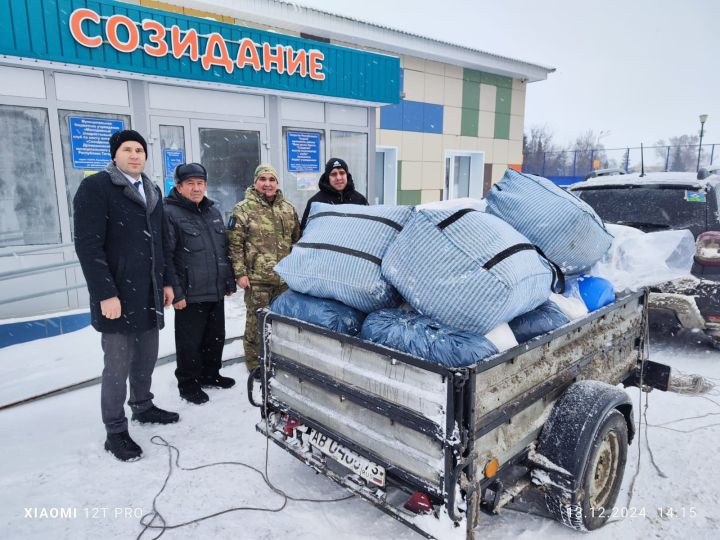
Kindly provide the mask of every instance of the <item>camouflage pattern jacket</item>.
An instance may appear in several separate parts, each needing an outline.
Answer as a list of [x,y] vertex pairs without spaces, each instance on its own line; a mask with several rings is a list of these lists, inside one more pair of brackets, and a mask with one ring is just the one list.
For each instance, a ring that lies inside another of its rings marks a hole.
[[298,217],[294,207],[284,199],[282,192],[278,190],[272,205],[251,186],[246,190],[245,199],[234,207],[228,224],[229,252],[236,278],[248,276],[251,285],[280,285],[283,281],[273,270],[274,266],[283,258],[289,254],[292,246],[299,239],[300,233]]

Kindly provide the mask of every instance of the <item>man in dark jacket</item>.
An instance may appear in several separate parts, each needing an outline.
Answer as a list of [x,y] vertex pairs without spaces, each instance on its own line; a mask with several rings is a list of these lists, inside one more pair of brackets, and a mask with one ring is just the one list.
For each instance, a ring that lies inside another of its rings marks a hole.
[[232,294],[237,289],[228,252],[227,234],[220,212],[206,196],[207,171],[200,163],[179,164],[175,171],[176,185],[165,200],[168,223],[168,243],[173,255],[172,263],[179,282],[174,290],[175,336],[177,363],[176,374],[180,396],[190,403],[199,404],[207,402],[209,397],[202,387],[231,388],[235,383],[234,379],[220,375],[225,336],[224,296]]
[[110,136],[111,161],[106,169],[83,180],[74,198],[74,226],[75,248],[88,286],[92,326],[100,332],[104,358],[101,392],[101,411],[107,434],[105,449],[122,461],[138,460],[142,455],[142,449],[130,438],[124,408],[128,376],[130,383],[130,405],[133,420],[142,423],[171,423],[179,421],[179,414],[158,409],[152,402],[151,380],[158,353],[159,330],[164,326],[163,309],[172,303],[174,278],[165,266],[164,215],[160,191],[143,172],[147,156],[147,146],[143,137],[134,130],[123,130]]
[[320,178],[318,186],[320,191],[308,200],[300,225],[301,233],[305,229],[312,203],[318,202],[337,205],[342,204],[368,205],[366,198],[360,193],[355,190],[353,179],[348,169],[347,163],[343,160],[339,158],[332,158],[326,163],[325,171]]

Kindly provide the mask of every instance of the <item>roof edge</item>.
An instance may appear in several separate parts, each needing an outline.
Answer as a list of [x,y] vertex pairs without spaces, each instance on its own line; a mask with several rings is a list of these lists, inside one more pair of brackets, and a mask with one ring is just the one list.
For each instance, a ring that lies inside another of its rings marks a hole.
[[[387,53],[388,52],[417,57],[510,77],[528,82],[546,81],[548,75],[557,69],[550,67],[492,53],[478,49],[433,38],[382,25],[280,0],[160,0],[166,3],[211,12],[222,11],[217,15],[224,15],[272,27],[310,34]],[[328,17],[334,21],[332,25],[328,25]],[[362,25],[362,31],[358,32],[358,25]]]

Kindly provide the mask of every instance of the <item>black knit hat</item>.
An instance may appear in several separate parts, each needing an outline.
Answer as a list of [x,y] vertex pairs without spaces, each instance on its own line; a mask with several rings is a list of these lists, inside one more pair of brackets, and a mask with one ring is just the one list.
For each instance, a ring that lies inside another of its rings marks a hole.
[[130,141],[138,142],[143,148],[147,157],[147,144],[144,138],[137,131],[131,130],[122,130],[112,134],[109,140],[111,159],[115,160],[115,155],[120,146],[125,142]]
[[339,158],[332,158],[327,161],[325,168],[325,173],[329,175],[332,170],[336,168],[342,168],[347,173],[349,172],[347,164],[345,161]]
[[191,178],[201,178],[207,182],[207,172],[204,166],[198,163],[191,163],[185,164],[177,165],[174,175],[176,183],[180,183]]

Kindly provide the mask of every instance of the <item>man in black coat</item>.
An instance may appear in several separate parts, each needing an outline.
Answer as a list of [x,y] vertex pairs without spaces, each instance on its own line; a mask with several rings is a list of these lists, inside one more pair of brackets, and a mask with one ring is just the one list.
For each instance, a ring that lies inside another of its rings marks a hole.
[[101,411],[107,434],[105,449],[122,461],[136,460],[142,456],[142,449],[130,438],[124,409],[128,377],[130,382],[130,405],[133,420],[142,423],[171,423],[179,421],[179,414],[158,409],[152,402],[151,383],[158,352],[159,330],[164,326],[163,309],[172,303],[174,278],[165,266],[166,254],[163,238],[165,226],[161,192],[143,172],[147,156],[147,146],[143,137],[133,129],[115,132],[110,138],[111,161],[105,170],[84,178],[73,200],[75,249],[88,286],[92,326],[102,334],[101,340],[104,353],[101,393]]
[[331,158],[326,164],[324,172],[318,181],[319,192],[309,199],[307,204],[300,224],[301,232],[305,229],[312,203],[318,202],[337,205],[342,204],[368,205],[367,199],[360,193],[355,190],[353,179],[348,169],[347,163],[343,160],[339,158]]
[[176,374],[180,396],[190,403],[201,404],[210,400],[202,387],[231,388],[235,383],[234,379],[220,375],[225,336],[224,298],[237,290],[234,275],[228,253],[227,232],[220,212],[206,196],[207,170],[199,163],[179,164],[175,171],[176,185],[165,200],[168,225],[168,243],[172,256],[171,260],[178,283],[174,289],[175,335],[177,365]]

